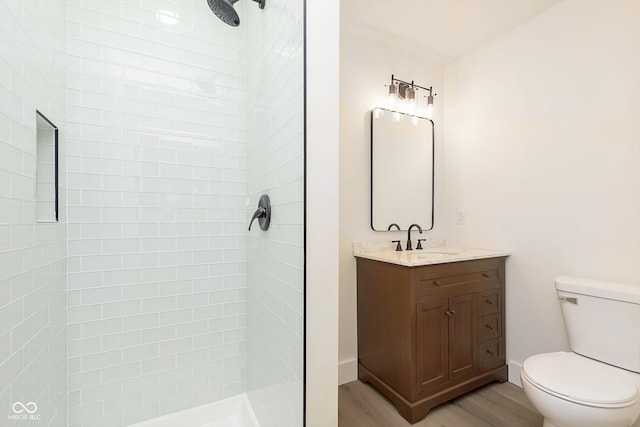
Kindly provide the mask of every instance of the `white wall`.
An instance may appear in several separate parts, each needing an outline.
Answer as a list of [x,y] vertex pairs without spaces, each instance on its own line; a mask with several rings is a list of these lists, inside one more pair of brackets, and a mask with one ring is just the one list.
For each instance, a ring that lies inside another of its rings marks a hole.
[[[374,232],[370,227],[370,112],[373,107],[387,107],[387,87],[393,73],[397,79],[414,80],[418,85],[433,86],[437,95],[434,102],[435,144],[435,209],[433,230],[424,232],[421,238],[446,238],[444,197],[447,189],[443,171],[444,153],[442,105],[445,97],[443,87],[443,66],[440,62],[440,56],[423,50],[413,49],[404,42],[391,39],[378,40],[343,21],[340,45],[340,245],[340,342],[339,346],[340,384],[357,379],[356,270],[356,261],[352,254],[352,241],[390,241],[399,239],[406,242],[406,232]],[[397,165],[398,173],[403,173],[403,165]]]
[[[245,118],[246,96],[244,27],[230,28],[213,15],[205,2],[153,1],[69,2],[69,266],[69,360],[70,426],[124,425],[241,393],[245,390],[245,313],[246,153]],[[175,25],[166,25],[156,17],[159,10],[168,10],[180,16]]]
[[306,390],[306,426],[311,427],[332,427],[338,424],[338,245],[338,199],[339,119],[337,106],[339,102],[339,27],[340,17],[339,0],[328,0],[323,2],[305,1],[306,46],[305,51],[305,74],[306,106],[305,110],[306,154],[306,226],[305,230],[306,294],[305,308],[306,312],[306,354],[305,386]]
[[[60,170],[64,172],[66,143],[66,21],[65,1],[30,2],[11,0],[0,0],[0,424],[5,426],[30,424],[55,427],[65,425],[67,416],[66,371],[66,244],[67,228],[65,210],[60,211],[60,223],[36,223],[36,110],[40,111],[61,129],[59,143]],[[22,422],[4,417],[18,415],[11,408],[16,401],[26,405],[31,401],[38,407],[33,416],[40,420]],[[61,171],[59,192],[61,208],[64,204],[65,176]]]
[[507,357],[517,367],[530,354],[568,348],[558,304],[554,292],[554,278],[561,274],[634,283],[640,283],[640,8],[637,0],[566,0],[454,63],[446,71],[446,170],[452,195],[448,218],[459,208],[467,209],[467,225],[452,227],[451,240],[462,245],[505,249],[513,253],[507,261]]

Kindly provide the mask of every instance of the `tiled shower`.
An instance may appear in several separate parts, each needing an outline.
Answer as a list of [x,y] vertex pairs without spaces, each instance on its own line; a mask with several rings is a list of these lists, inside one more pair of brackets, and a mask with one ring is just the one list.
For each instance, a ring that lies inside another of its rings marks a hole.
[[[8,425],[93,426],[123,426],[246,393],[261,426],[301,426],[303,399],[303,146],[303,13],[301,0],[269,0],[264,11],[248,0],[235,4],[242,22],[239,28],[227,27],[211,13],[205,0],[51,0],[44,2],[0,0],[0,400]],[[34,142],[36,108],[59,127],[59,222],[37,222],[35,215],[36,156]],[[270,230],[247,229],[248,221],[262,193],[270,195],[274,213]],[[16,402],[37,404],[36,412],[14,410]]]

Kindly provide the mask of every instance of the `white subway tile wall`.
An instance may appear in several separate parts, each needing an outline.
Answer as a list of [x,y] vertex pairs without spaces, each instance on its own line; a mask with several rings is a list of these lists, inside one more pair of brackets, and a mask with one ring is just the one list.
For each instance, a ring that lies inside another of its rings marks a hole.
[[269,193],[273,209],[271,228],[265,232],[253,226],[247,237],[247,393],[261,427],[295,427],[303,425],[304,301],[304,250],[303,246],[304,222],[304,116],[303,5],[300,0],[269,0],[264,10],[252,7],[247,7],[247,63],[249,92],[247,133],[248,137],[248,188],[252,205],[247,215],[249,219],[261,194]]
[[244,27],[227,27],[210,12],[206,1],[110,0],[68,0],[68,212],[69,217],[68,310],[69,333],[68,356],[69,424],[74,427],[122,426],[245,392],[246,280],[245,275],[246,193],[246,92]]
[[[14,0],[0,0],[0,425],[9,427],[27,424],[56,427],[66,424],[67,412],[66,373],[66,236],[67,230],[63,211],[59,223],[36,223],[36,109],[64,129],[66,121],[66,39],[66,9],[64,0],[37,2]],[[61,156],[64,156],[65,137],[63,132],[60,139]],[[62,200],[64,204],[64,176],[60,180]]]

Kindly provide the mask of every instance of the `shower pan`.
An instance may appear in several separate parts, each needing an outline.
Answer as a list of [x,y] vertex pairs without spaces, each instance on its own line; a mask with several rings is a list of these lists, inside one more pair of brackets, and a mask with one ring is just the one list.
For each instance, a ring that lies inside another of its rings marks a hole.
[[[56,427],[139,426],[304,426],[304,123],[303,0],[271,0],[267,3],[231,0],[200,0],[189,2],[70,2],[62,0],[35,3],[0,0],[0,18],[12,23],[0,30],[0,169],[0,406],[0,426],[34,425]],[[58,127],[59,220],[36,222],[36,164],[36,135],[36,110]]]

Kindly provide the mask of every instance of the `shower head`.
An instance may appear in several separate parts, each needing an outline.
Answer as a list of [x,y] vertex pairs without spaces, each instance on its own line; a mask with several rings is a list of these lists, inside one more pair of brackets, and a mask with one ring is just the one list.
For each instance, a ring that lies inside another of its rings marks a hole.
[[210,8],[214,13],[219,18],[224,22],[229,25],[234,26],[238,26],[240,22],[238,15],[232,5],[239,0],[207,0]]
[[[227,24],[234,27],[239,25],[240,21],[239,17],[233,6],[238,0],[207,0],[208,4],[210,8],[214,13],[217,17]],[[266,0],[252,0],[259,3],[260,10],[264,8]]]

